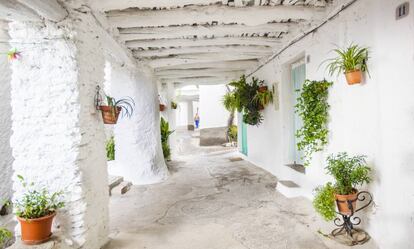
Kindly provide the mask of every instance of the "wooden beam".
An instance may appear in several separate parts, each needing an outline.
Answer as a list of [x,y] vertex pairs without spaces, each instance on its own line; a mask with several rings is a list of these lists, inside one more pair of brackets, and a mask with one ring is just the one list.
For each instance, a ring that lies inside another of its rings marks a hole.
[[224,38],[200,39],[169,39],[147,40],[140,40],[128,41],[125,43],[127,47],[134,49],[135,48],[166,48],[183,47],[206,46],[214,46],[237,45],[255,45],[272,47],[279,46],[281,43],[280,39],[271,38],[255,37],[228,37]]
[[214,4],[222,2],[219,0],[173,0],[175,1],[169,0],[158,0],[154,1],[142,0],[94,0],[92,6],[96,9],[103,11],[117,10],[121,10],[129,8],[150,9],[156,8],[163,9],[167,9],[178,8],[190,5],[196,5],[201,6]]
[[203,55],[205,56],[199,55],[178,56],[170,58],[165,58],[146,60],[145,61],[149,66],[153,68],[164,67],[179,65],[191,64],[198,63],[204,63],[226,61],[240,61],[258,59],[262,57],[255,55],[228,55],[224,54],[220,56],[220,54],[216,54],[212,55],[208,54]]
[[223,71],[213,70],[215,71],[207,70],[200,70],[196,71],[192,70],[188,70],[189,72],[172,73],[168,74],[156,74],[156,77],[162,80],[163,79],[173,79],[180,78],[201,77],[206,77],[210,76],[223,77],[238,77],[243,74],[244,71]]
[[236,25],[238,24],[230,25],[208,25],[204,26],[200,25],[194,26],[182,26],[162,27],[140,28],[128,28],[120,30],[120,38],[125,41],[131,40],[154,39],[163,39],[186,38],[192,38],[196,37],[200,38],[207,37],[207,38],[214,37],[237,36],[249,36],[253,35],[271,37],[277,37],[282,32],[288,32],[291,27],[295,25],[290,23],[271,23],[256,26]]
[[265,46],[259,46],[251,45],[253,46],[233,45],[227,46],[200,46],[192,47],[172,48],[168,48],[148,50],[134,50],[133,53],[135,57],[142,58],[157,56],[164,56],[185,54],[202,53],[247,53],[256,53],[260,55],[266,55],[272,52],[272,48]]
[[193,85],[191,84],[198,85],[209,85],[222,84],[226,84],[233,80],[238,79],[238,77],[216,77],[213,76],[209,77],[198,77],[186,78],[166,79],[162,80],[163,83],[178,83],[186,85]]
[[24,4],[34,10],[41,16],[49,20],[56,22],[62,21],[68,14],[68,12],[55,0],[19,0],[17,1],[23,4]]
[[10,21],[40,21],[42,20],[38,14],[34,11],[26,6],[13,0],[1,0],[0,3],[0,19],[2,19]]
[[235,70],[244,70],[249,69],[258,65],[258,60],[246,60],[242,61],[226,61],[208,62],[202,63],[184,64],[171,66],[159,67],[155,67],[155,72],[157,72],[165,70],[184,70],[193,69],[214,68],[223,68]]
[[238,8],[223,6],[213,5],[209,6],[198,7],[192,6],[180,9],[152,11],[154,10],[142,10],[130,9],[123,11],[112,11],[107,14],[109,21],[113,26],[121,28],[136,27],[154,27],[174,25],[209,24],[214,22],[220,24],[225,24],[236,23],[251,26],[259,25],[274,22],[278,22],[286,20],[305,20],[320,19],[323,12],[321,8],[312,8],[300,6],[259,6]]
[[176,76],[174,77],[183,76],[192,76],[190,75],[206,76],[217,75],[225,73],[232,73],[241,75],[245,71],[238,69],[237,69],[215,68],[199,68],[195,69],[176,69],[162,70],[155,73],[155,76],[159,77],[168,76]]

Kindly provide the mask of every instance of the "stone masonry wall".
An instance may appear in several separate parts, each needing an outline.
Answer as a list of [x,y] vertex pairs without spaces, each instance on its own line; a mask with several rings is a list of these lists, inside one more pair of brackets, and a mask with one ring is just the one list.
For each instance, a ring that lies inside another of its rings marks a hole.
[[[12,182],[11,178],[12,174],[12,165],[13,159],[9,141],[11,134],[11,116],[10,93],[10,88],[11,72],[10,65],[5,54],[0,54],[0,59],[0,106],[3,108],[0,112],[0,159],[1,157],[0,166],[0,209],[4,204],[4,202],[11,198],[12,192]],[[7,32],[8,23],[0,21],[0,41],[5,41],[6,41],[10,38]],[[4,53],[10,49],[9,43],[0,42],[0,51]]]
[[[11,143],[13,150],[15,175],[21,174],[29,181],[35,182],[37,186],[45,186],[52,191],[64,190],[66,203],[65,208],[59,212],[56,221],[60,226],[64,240],[70,247],[93,249],[102,247],[107,241],[108,227],[108,195],[104,128],[99,112],[95,111],[94,101],[95,87],[103,82],[104,58],[98,36],[94,34],[96,23],[90,14],[75,12],[66,20],[58,25],[53,23],[33,24],[11,23],[9,32],[14,42],[13,46],[22,51],[22,58],[12,63],[13,74],[11,83],[13,133]],[[15,199],[20,196],[23,190],[20,182],[14,181]]]
[[151,79],[143,71],[125,66],[120,66],[117,62],[112,62],[110,73],[106,83],[109,95],[118,99],[130,97],[135,101],[135,109],[132,118],[122,117],[121,116],[114,128],[115,142],[116,150],[115,161],[110,164],[109,170],[110,174],[123,176],[125,180],[131,181],[135,184],[150,184],[164,180],[168,175],[168,171],[163,157],[161,145],[158,102],[156,86]]

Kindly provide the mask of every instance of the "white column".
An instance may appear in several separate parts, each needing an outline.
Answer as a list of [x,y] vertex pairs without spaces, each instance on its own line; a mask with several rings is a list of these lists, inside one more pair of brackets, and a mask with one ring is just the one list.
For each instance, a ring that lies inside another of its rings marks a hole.
[[187,110],[187,126],[188,130],[194,130],[194,115],[193,106],[193,102],[194,101],[190,100],[188,101],[187,102],[188,107]]
[[135,103],[135,109],[131,118],[120,118],[114,127],[115,147],[115,162],[111,163],[109,170],[109,174],[114,175],[123,176],[125,180],[130,181],[135,184],[149,184],[159,182],[168,177],[168,170],[165,163],[162,152],[160,130],[160,117],[157,86],[151,77],[150,73],[145,73],[137,68],[130,68],[122,67],[115,63],[111,63],[110,95],[118,99],[126,97],[131,97]]
[[12,164],[13,160],[12,153],[10,146],[11,126],[10,84],[11,76],[11,71],[9,62],[8,62],[6,53],[10,48],[9,44],[5,42],[9,40],[9,36],[7,32],[8,26],[7,22],[0,21],[0,52],[2,53],[0,56],[0,83],[1,87],[0,94],[0,106],[3,108],[0,112],[0,121],[1,119],[0,128],[0,183],[0,209],[2,208],[5,202],[11,198],[12,192]]
[[[94,99],[96,85],[101,84],[104,79],[104,58],[95,31],[93,18],[87,14],[79,14],[69,23],[54,24],[50,23],[37,24],[16,22],[10,25],[10,37],[17,42],[12,45],[22,52],[21,59],[12,62],[11,100],[13,113],[12,120],[13,132],[11,142],[14,158],[13,168],[15,175],[23,175],[28,181],[47,188],[51,191],[63,191],[66,203],[65,208],[59,212],[56,220],[62,231],[63,241],[74,248],[99,249],[107,242],[108,228],[108,186],[104,126],[99,112],[95,110]],[[23,189],[18,180],[14,177],[15,199],[22,195]]]

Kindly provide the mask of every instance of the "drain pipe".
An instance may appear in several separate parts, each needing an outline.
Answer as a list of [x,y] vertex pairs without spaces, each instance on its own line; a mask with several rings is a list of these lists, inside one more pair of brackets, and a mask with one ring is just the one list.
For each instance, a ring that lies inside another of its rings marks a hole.
[[249,73],[246,77],[249,77],[266,65],[272,60],[281,54],[290,47],[298,42],[310,34],[315,32],[320,28],[340,14],[341,12],[345,10],[359,0],[353,0],[341,5],[339,8],[333,11],[319,24],[307,31],[297,37],[290,42],[286,46],[282,48],[277,52],[271,56],[263,63],[259,65],[256,69]]

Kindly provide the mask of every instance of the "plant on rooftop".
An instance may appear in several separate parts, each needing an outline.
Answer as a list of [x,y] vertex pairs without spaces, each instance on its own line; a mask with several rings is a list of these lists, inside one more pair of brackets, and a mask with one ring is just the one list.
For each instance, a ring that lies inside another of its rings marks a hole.
[[337,55],[337,57],[326,60],[330,63],[326,66],[331,76],[335,74],[345,73],[347,81],[349,85],[361,83],[362,79],[362,72],[369,72],[366,62],[369,58],[368,53],[368,48],[357,46],[359,45],[351,45],[345,49],[339,48],[333,50]]
[[166,160],[170,160],[171,156],[171,152],[169,144],[169,136],[175,131],[171,131],[169,127],[169,123],[163,118],[161,117],[160,127],[161,131],[161,140],[163,153],[164,157]]
[[52,222],[57,210],[64,207],[64,202],[61,200],[62,192],[57,192],[51,193],[45,188],[36,188],[33,183],[27,183],[22,176],[18,175],[20,181],[25,190],[21,198],[14,202],[15,213],[21,225],[22,235],[22,241],[27,244],[37,244],[45,242],[50,238]]
[[328,98],[329,89],[333,83],[325,80],[319,81],[314,81],[306,80],[301,89],[297,89],[300,93],[295,106],[295,110],[299,115],[303,122],[303,126],[299,129],[297,131],[295,135],[299,140],[297,144],[298,150],[302,151],[304,155],[304,166],[309,166],[313,153],[323,150],[328,141],[328,130],[327,126],[328,120],[328,113],[329,109]]
[[135,103],[132,98],[128,97],[122,99],[116,100],[115,98],[108,96],[106,96],[106,105],[100,105],[99,108],[102,112],[102,114],[103,120],[105,124],[116,124],[120,113],[122,112],[122,117],[126,116],[130,118],[132,115],[134,111]]
[[8,230],[5,228],[0,227],[0,249],[6,248],[4,247],[7,246],[8,241],[12,238],[13,234]]
[[[235,110],[243,113],[243,122],[252,125],[260,125],[263,120],[263,115],[260,111],[271,101],[269,94],[267,93],[258,97],[255,96],[263,93],[260,88],[265,88],[264,81],[261,81],[253,76],[251,82],[248,83],[244,74],[239,80],[231,82],[227,85],[233,88],[233,90],[227,93],[223,98],[223,103],[226,109],[230,111]],[[263,102],[266,105],[262,105],[262,100]],[[268,92],[267,87],[265,92]]]
[[108,161],[116,160],[115,159],[115,143],[113,135],[107,142],[106,144],[107,160]]
[[[313,201],[313,205],[316,211],[326,220],[333,220],[335,217],[335,201],[339,213],[346,215],[349,215],[356,210],[356,204],[358,191],[357,187],[370,182],[371,180],[369,175],[371,170],[367,165],[366,160],[366,156],[362,155],[354,156],[349,156],[346,152],[342,152],[335,155],[330,155],[327,159],[327,165],[325,168],[328,174],[332,176],[335,180],[335,183],[328,182],[325,186],[317,188],[315,197]],[[349,200],[352,204],[352,211],[348,204]]]

